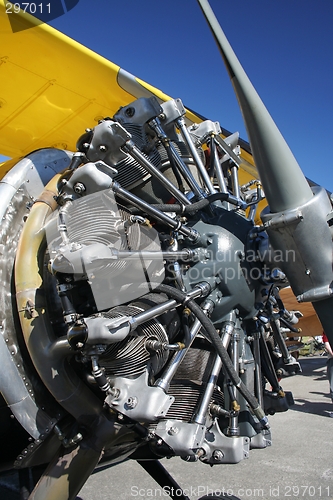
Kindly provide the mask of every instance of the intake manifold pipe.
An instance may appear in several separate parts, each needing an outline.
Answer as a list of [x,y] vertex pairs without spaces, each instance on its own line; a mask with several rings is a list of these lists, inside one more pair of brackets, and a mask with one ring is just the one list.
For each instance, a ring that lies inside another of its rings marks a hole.
[[273,120],[250,81],[232,49],[218,22],[207,0],[197,0],[210,27],[225,63],[242,112],[257,170],[269,205],[262,217],[274,249],[282,252],[283,260],[278,265],[287,276],[293,290],[299,301],[311,301],[333,346],[333,284],[332,257],[332,237],[327,221],[327,216],[332,210],[332,205],[324,189],[318,187],[311,189],[297,162]]

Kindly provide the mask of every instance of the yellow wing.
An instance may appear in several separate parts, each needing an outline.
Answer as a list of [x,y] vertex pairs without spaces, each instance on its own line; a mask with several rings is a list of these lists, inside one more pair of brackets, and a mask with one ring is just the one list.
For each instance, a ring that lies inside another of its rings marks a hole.
[[[75,150],[77,139],[87,127],[93,128],[102,117],[113,116],[118,109],[138,97],[156,95],[162,102],[171,98],[154,87],[135,77],[123,69],[46,24],[41,23],[31,15],[22,13],[15,18],[19,29],[14,34],[5,9],[5,0],[0,0],[0,153],[10,157],[23,156],[30,152],[39,148],[48,147]],[[243,150],[244,172],[240,179],[243,184],[257,176],[251,155]],[[193,113],[188,111],[186,116],[189,121],[202,121]]]
[[[46,24],[39,24],[32,28],[13,33],[5,9],[3,0],[0,0],[0,70],[1,74],[0,93],[0,153],[10,156],[25,154],[37,148],[48,146],[75,149],[76,140],[83,132],[85,128],[94,126],[100,117],[111,116],[122,106],[135,99],[137,93],[144,95],[151,93],[138,80],[123,71],[116,65],[52,28]],[[19,20],[23,25],[34,20],[31,15],[21,15]],[[169,97],[150,86],[150,91],[164,100]]]

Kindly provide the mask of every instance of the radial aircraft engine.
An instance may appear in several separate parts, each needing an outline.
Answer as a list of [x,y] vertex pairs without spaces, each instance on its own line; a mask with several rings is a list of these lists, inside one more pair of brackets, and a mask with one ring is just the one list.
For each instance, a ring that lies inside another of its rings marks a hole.
[[[13,163],[1,183],[1,303],[2,315],[0,343],[1,377],[1,468],[31,471],[35,481],[29,499],[73,500],[98,464],[114,465],[125,460],[136,460],[162,486],[169,486],[171,498],[187,498],[159,461],[164,457],[211,465],[235,464],[249,457],[251,449],[271,445],[268,416],[288,409],[293,402],[291,393],[282,391],[280,376],[294,374],[301,369],[286,347],[284,330],[297,333],[298,312],[285,310],[278,290],[290,285],[298,300],[312,302],[327,334],[332,341],[332,203],[325,189],[317,186],[311,188],[228,43],[207,1],[198,0],[223,56],[244,117],[254,162],[259,175],[242,184],[238,175],[241,169],[253,174],[255,169],[239,152],[247,147],[236,134],[223,134],[219,123],[204,119],[188,122],[186,109],[180,99],[161,100],[143,96],[119,108],[112,117],[101,118],[95,127],[87,129],[77,140],[77,151],[42,148]],[[259,220],[258,213],[265,197],[267,202]]]

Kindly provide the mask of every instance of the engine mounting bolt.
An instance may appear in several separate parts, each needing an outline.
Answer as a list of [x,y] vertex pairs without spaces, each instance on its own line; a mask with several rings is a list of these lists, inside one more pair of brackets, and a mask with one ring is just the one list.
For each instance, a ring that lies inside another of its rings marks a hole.
[[84,184],[80,182],[76,182],[73,188],[73,189],[76,194],[81,194],[86,191],[86,188]]
[[222,460],[224,455],[222,451],[220,450],[214,450],[214,451],[212,455],[213,459],[216,461],[220,461]]
[[310,275],[311,273],[310,269],[306,269],[305,272],[306,275]]
[[107,151],[107,147],[104,145],[100,145],[99,148],[100,151],[103,152]]
[[174,435],[178,434],[179,430],[177,427],[173,427],[173,426],[168,429],[168,434],[170,435]]
[[137,398],[134,396],[127,398],[126,406],[128,409],[132,409],[136,407],[138,402]]

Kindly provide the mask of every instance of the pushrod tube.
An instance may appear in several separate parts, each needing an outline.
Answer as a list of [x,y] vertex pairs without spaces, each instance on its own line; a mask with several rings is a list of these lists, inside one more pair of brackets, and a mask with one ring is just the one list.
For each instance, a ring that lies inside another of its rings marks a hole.
[[260,344],[259,344],[261,332],[259,331],[255,331],[253,337],[254,358],[255,364],[255,379],[256,393],[259,404],[263,407],[263,393],[262,374],[261,367]]
[[[234,329],[231,335],[232,360],[235,371],[239,374],[239,333]],[[238,423],[238,412],[231,412],[229,419],[229,425],[226,433],[230,436],[235,436],[239,435],[240,431]],[[232,393],[232,405],[239,406],[237,402],[237,396],[235,387],[231,385],[230,390],[231,395]],[[231,408],[231,410],[235,410],[235,408]]]
[[213,194],[217,192],[214,187],[212,183],[208,173],[205,167],[202,162],[200,157],[187,129],[184,118],[178,118],[177,123],[184,140],[188,147],[195,162],[201,176],[210,194]]
[[187,352],[201,328],[201,324],[199,320],[196,319],[190,331],[190,340],[187,347],[175,353],[171,359],[169,363],[162,376],[156,381],[155,386],[162,388],[166,392],[168,392],[171,382],[181,363],[185,357]]
[[199,200],[205,197],[204,196],[200,187],[193,176],[190,170],[179,155],[173,144],[166,135],[158,120],[155,119],[148,123],[156,133],[159,138],[163,143],[167,141],[169,145],[170,151],[176,165],[180,171],[182,175]]
[[187,197],[160,171],[149,161],[135,145],[132,141],[128,141],[123,148],[125,152],[126,152],[142,165],[151,175],[158,179],[161,183],[177,200],[185,205],[191,204]]
[[[166,393],[170,386],[171,381],[192,344],[195,338],[199,332],[202,326],[200,320],[196,319],[193,324],[190,330],[189,338],[185,349],[183,349],[174,354],[162,376],[157,381],[155,384],[156,386],[162,388]],[[207,301],[204,305],[202,309],[206,314],[212,310],[212,305],[213,305],[211,301]]]
[[222,168],[220,164],[217,150],[215,141],[213,136],[212,136],[209,142],[212,157],[213,161],[216,178],[221,192],[224,193],[228,193],[224,176]]
[[[135,330],[139,325],[144,323],[176,307],[182,305],[174,299],[172,299],[153,307],[134,316],[130,319],[131,330]],[[197,287],[192,290],[186,294],[188,300],[200,297],[203,293],[201,289]]]
[[197,240],[198,236],[196,231],[171,218],[163,212],[147,203],[143,200],[123,188],[117,183],[113,182],[111,187],[115,194],[126,201],[131,203],[145,212],[173,229],[178,231],[182,234],[191,239]]
[[[203,394],[200,401],[198,409],[193,419],[194,422],[201,425],[205,425],[209,405],[212,399],[213,392],[216,386],[218,377],[222,367],[222,361],[220,357],[216,354],[212,369]],[[227,321],[222,326],[222,330],[221,337],[223,346],[227,349],[230,341],[231,335],[233,331],[234,327],[234,323]]]

